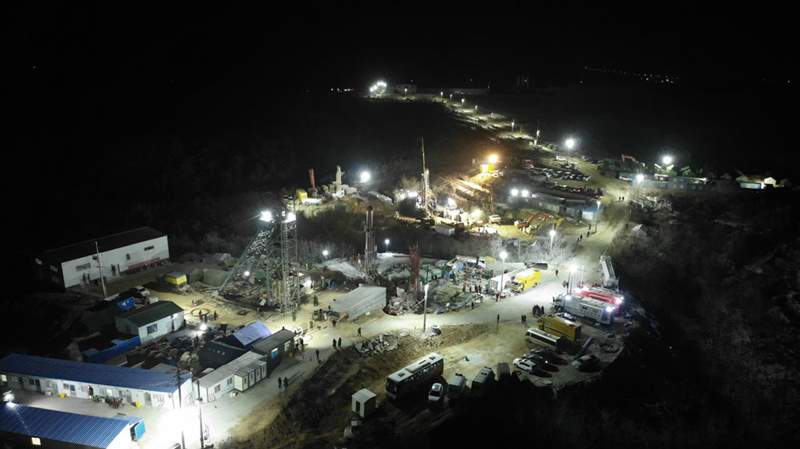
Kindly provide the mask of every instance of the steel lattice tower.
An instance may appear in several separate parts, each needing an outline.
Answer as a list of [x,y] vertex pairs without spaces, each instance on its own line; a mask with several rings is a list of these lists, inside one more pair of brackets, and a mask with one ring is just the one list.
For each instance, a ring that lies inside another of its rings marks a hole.
[[299,281],[296,270],[298,261],[297,228],[297,222],[293,204],[289,204],[286,211],[282,213],[280,228],[280,248],[281,290],[280,294],[282,309],[285,311],[290,308],[296,307],[298,300]]

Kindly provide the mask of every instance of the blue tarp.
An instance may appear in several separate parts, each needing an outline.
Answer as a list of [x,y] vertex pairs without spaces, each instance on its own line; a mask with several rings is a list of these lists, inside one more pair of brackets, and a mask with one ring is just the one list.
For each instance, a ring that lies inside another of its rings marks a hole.
[[96,448],[106,448],[124,431],[130,439],[129,427],[143,421],[135,417],[113,418],[104,418],[25,406],[17,404],[11,405],[5,404],[0,407],[0,432],[12,433],[27,436],[33,436],[43,439],[64,442]]
[[271,332],[264,323],[257,321],[234,332],[233,335],[239,342],[242,346],[247,347],[258,341],[271,335]]
[[[169,393],[177,391],[176,377],[172,374],[149,370],[79,362],[12,353],[0,360],[0,372],[4,373],[85,383]],[[182,372],[181,377],[183,382],[191,378],[191,374],[187,372]]]
[[111,341],[115,344],[108,348],[99,351],[93,348],[82,352],[85,361],[92,363],[102,363],[112,358],[129,351],[141,344],[140,338],[138,335],[125,340],[120,340],[116,339]]

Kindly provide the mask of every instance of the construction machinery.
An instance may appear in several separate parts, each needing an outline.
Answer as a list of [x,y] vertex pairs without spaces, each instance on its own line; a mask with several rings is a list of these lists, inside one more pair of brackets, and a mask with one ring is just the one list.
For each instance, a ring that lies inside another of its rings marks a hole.
[[553,304],[556,311],[563,311],[575,316],[592,320],[602,324],[608,325],[613,323],[616,307],[602,301],[591,298],[574,295],[563,294],[553,298]]

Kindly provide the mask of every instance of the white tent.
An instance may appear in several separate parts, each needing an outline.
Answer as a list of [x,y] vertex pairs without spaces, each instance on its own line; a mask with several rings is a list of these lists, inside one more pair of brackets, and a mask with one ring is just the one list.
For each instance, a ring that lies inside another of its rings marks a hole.
[[354,319],[368,312],[385,307],[386,301],[386,288],[377,286],[367,286],[361,285],[361,286],[334,300],[331,305],[332,310],[339,313],[343,318],[346,314],[349,319]]

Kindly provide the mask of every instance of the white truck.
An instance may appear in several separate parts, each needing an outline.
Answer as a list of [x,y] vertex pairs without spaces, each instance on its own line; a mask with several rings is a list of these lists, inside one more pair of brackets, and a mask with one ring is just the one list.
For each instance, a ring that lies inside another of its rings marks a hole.
[[455,232],[455,230],[453,227],[444,225],[437,225],[432,225],[432,229],[437,233],[448,236],[453,236]]
[[601,272],[602,270],[601,276],[602,286],[606,288],[617,289],[619,285],[619,282],[614,270],[612,261],[610,257],[605,255],[600,256]]
[[602,301],[595,299],[566,294],[563,294],[553,298],[553,303],[556,310],[561,310],[575,316],[593,320],[602,324],[612,324],[614,319],[616,308],[612,305]]

